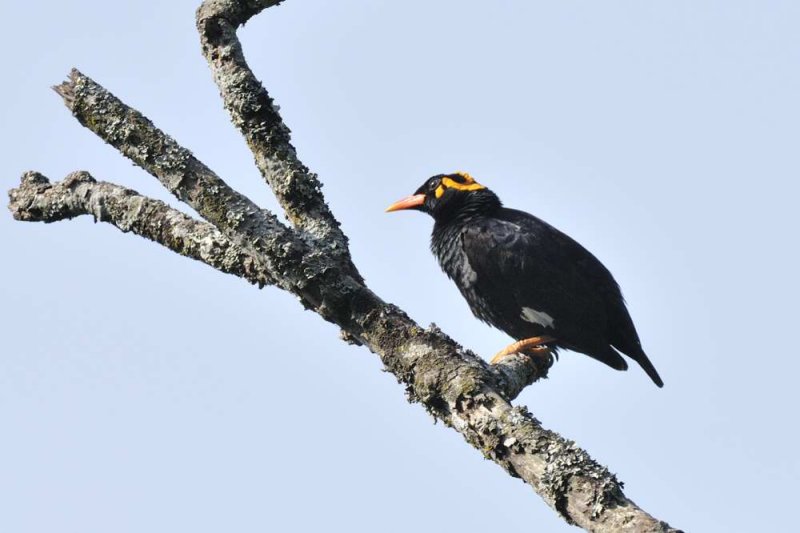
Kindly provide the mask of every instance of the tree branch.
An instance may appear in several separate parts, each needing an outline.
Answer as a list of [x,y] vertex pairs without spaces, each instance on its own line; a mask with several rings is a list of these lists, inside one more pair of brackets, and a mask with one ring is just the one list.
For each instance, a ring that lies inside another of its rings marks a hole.
[[[385,367],[405,385],[410,401],[422,403],[431,414],[463,435],[466,441],[509,473],[524,480],[568,522],[594,532],[677,532],[645,512],[624,495],[619,480],[573,443],[544,428],[524,407],[513,407],[510,402],[524,386],[546,374],[548,364],[535,364],[525,357],[511,357],[500,366],[492,367],[435,328],[423,329],[398,308],[383,301],[366,286],[350,260],[346,239],[325,203],[316,178],[300,163],[289,141],[289,134],[270,98],[247,67],[234,29],[265,8],[279,3],[273,0],[208,0],[199,8],[197,20],[203,47],[229,112],[256,156],[256,162],[297,229],[286,228],[272,216],[232,189],[189,153],[142,116],[77,71],[57,89],[75,115],[86,126],[156,177],[171,191],[218,228],[217,241],[238,248],[244,262],[251,258],[257,275],[300,297],[301,303],[342,328],[346,338],[363,344],[380,357]],[[159,234],[149,220],[170,211],[163,203],[149,204],[131,191],[109,184],[96,183],[83,173],[72,176],[60,184],[50,185],[42,175],[27,173],[20,188],[11,192],[11,212],[23,220],[53,220],[87,212],[164,244],[173,233]],[[189,243],[209,237],[214,228],[186,217],[196,225]],[[146,205],[154,209],[146,217],[136,213]]]
[[65,82],[53,87],[79,122],[136,164],[158,179],[175,197],[189,205],[203,217],[235,240],[244,235],[252,239],[268,235],[284,235],[290,232],[270,211],[261,208],[244,195],[234,190],[187,149],[181,146],[138,111],[128,106],[89,77],[74,68]]
[[138,111],[128,106],[92,79],[73,68],[67,80],[54,88],[79,122],[156,178],[177,198],[190,206],[240,247],[261,254],[270,272],[282,273],[274,278],[279,287],[296,293],[307,308],[320,305],[319,295],[304,290],[307,278],[320,275],[324,267],[318,260],[323,251],[312,246],[308,237],[281,224],[273,214],[257,205],[244,195],[234,190],[189,151],[158,128]]
[[[290,139],[290,130],[283,122],[276,105],[248,66],[235,30],[265,8],[279,4],[281,0],[258,0],[247,2],[227,0],[204,1],[197,11],[196,20],[203,52],[233,123],[243,135],[255,158],[256,165],[294,225],[312,236],[347,263],[351,264],[347,238],[323,197],[319,180],[298,158]],[[359,276],[353,266],[354,278]]]
[[260,287],[274,282],[262,258],[242,249],[219,232],[213,225],[196,220],[158,200],[146,197],[130,189],[106,182],[97,182],[88,172],[74,172],[60,182],[52,183],[44,176],[36,172],[28,172],[23,175],[20,187],[9,191],[9,207],[15,219],[22,221],[34,221],[50,223],[83,215],[91,215],[98,221],[108,222],[124,232],[132,232],[162,245],[179,254],[202,262],[222,272],[238,276]]

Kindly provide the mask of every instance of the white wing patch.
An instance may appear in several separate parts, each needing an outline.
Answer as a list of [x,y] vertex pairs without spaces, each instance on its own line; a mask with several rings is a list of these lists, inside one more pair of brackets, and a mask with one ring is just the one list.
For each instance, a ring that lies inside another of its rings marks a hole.
[[543,311],[538,311],[529,307],[522,307],[521,318],[526,321],[531,323],[535,323],[545,327],[554,328],[554,317]]
[[477,273],[473,270],[466,254],[463,254],[463,257],[461,275],[462,284],[465,286],[470,286],[474,285],[478,278]]

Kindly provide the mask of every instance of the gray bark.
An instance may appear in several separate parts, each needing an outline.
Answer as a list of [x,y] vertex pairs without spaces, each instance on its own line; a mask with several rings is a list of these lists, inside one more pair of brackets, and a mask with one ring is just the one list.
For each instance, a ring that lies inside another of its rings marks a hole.
[[15,219],[25,221],[54,222],[73,218],[82,215],[92,215],[96,221],[108,222],[124,232],[131,232],[164,245],[180,254],[203,262],[223,272],[235,275],[261,287],[271,282],[271,277],[261,257],[235,244],[211,224],[196,220],[158,200],[145,197],[130,189],[106,182],[98,182],[87,172],[74,172],[60,182],[53,184],[44,176],[36,172],[28,172],[23,175],[20,187],[11,191],[9,207]]
[[229,186],[188,151],[146,119],[89,78],[76,71],[56,89],[77,120],[159,180],[174,196],[194,209],[205,221],[196,220],[160,202],[119,186],[97,181],[80,171],[55,184],[34,171],[24,174],[20,186],[10,192],[10,210],[17,220],[52,222],[85,214],[154,241],[174,251],[261,286],[271,283],[298,296],[302,304],[341,328],[344,340],[362,344],[379,356],[387,369],[405,386],[410,400],[422,404],[428,412],[464,436],[466,441],[513,476],[523,479],[566,521],[590,531],[673,532],[677,530],[647,514],[623,494],[621,481],[576,445],[543,427],[524,407],[510,404],[524,387],[546,375],[549,364],[522,356],[510,356],[501,365],[491,366],[434,327],[423,329],[394,305],[384,302],[367,287],[351,260],[345,235],[325,202],[319,180],[300,161],[277,109],[246,63],[235,30],[263,9],[280,3],[274,0],[206,0],[197,11],[197,24],[203,50],[225,106],[255,156],[255,162],[291,222],[291,228]]

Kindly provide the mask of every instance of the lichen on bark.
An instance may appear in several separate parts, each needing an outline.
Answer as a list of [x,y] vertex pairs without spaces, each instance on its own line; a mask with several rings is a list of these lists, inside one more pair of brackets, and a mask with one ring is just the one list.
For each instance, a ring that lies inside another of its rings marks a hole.
[[351,259],[347,238],[324,199],[319,179],[300,161],[278,109],[246,64],[235,30],[263,9],[281,3],[274,0],[206,0],[196,12],[202,49],[232,121],[245,138],[258,167],[291,222],[290,227],[234,189],[143,115],[76,70],[55,88],[78,121],[160,181],[179,200],[192,207],[204,220],[195,219],[165,204],[115,184],[95,181],[87,172],[77,172],[54,184],[37,172],[24,173],[20,185],[9,192],[9,207],[16,220],[51,222],[87,215],[158,243],[175,252],[262,286],[272,284],[297,296],[303,306],[340,327],[347,342],[361,344],[379,356],[386,369],[404,386],[410,401],[420,403],[432,415],[461,434],[468,443],[511,475],[529,484],[564,519],[589,531],[677,532],[645,512],[624,495],[621,481],[574,443],[545,428],[523,407],[510,404],[523,388],[546,376],[550,363],[521,356],[510,357],[493,367],[433,326],[424,329],[399,308],[384,301],[369,289]]

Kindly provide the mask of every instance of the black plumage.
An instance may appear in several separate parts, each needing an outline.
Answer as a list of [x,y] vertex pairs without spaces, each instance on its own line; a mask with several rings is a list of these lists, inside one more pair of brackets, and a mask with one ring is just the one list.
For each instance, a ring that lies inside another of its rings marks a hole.
[[637,362],[660,388],[664,384],[644,351],[618,285],[609,271],[598,259],[576,241],[540,219],[525,212],[504,207],[497,196],[464,172],[431,177],[410,197],[394,204],[388,210],[417,209],[428,213],[435,219],[431,247],[443,270],[455,283],[476,317],[505,332],[517,340],[545,336],[555,339],[547,345],[553,349],[564,348],[586,354],[618,370],[626,370],[627,364],[620,352]]

